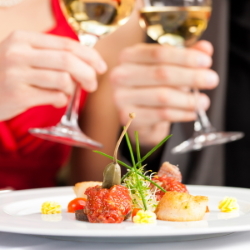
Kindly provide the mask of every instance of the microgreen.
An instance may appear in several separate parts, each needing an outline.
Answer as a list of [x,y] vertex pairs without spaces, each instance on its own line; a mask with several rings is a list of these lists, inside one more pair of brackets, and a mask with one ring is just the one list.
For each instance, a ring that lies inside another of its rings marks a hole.
[[[137,206],[141,207],[140,204],[140,200],[142,201],[143,205],[145,211],[148,210],[146,198],[148,195],[149,187],[146,187],[145,182],[145,180],[134,171],[136,170],[142,174],[143,174],[143,169],[142,167],[138,168],[136,166],[134,155],[130,140],[128,135],[126,132],[125,136],[130,153],[131,158],[133,166],[133,170],[130,170],[128,175],[127,176],[124,180],[124,182],[127,187],[130,191],[132,198],[132,199]],[[139,150],[139,142],[138,137],[137,135],[136,146],[137,152],[137,156],[140,155]]]

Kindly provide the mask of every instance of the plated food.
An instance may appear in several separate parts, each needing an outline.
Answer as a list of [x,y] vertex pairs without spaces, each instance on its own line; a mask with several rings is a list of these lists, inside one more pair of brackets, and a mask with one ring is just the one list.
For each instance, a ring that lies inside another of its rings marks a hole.
[[[105,156],[113,160],[105,169],[103,175],[103,182],[84,182],[76,183],[73,188],[76,195],[75,199],[69,202],[68,207],[68,212],[75,212],[75,219],[82,221],[86,221],[92,223],[119,223],[129,219],[135,223],[149,224],[154,223],[158,220],[185,222],[203,220],[205,214],[209,212],[208,203],[209,200],[207,196],[195,196],[189,193],[186,185],[182,183],[182,176],[178,167],[168,162],[164,162],[157,173],[144,170],[144,161],[167,140],[172,136],[167,137],[143,157],[140,156],[139,137],[137,131],[135,134],[136,143],[134,152],[127,133],[126,132],[135,115],[130,113],[130,118],[119,139],[115,148],[113,157],[98,151],[95,152]],[[123,162],[117,159],[117,154],[119,145],[124,135],[125,135],[131,157],[132,167]],[[226,198],[220,202],[219,209],[224,212],[229,212],[237,209],[236,200],[232,198]],[[127,173],[121,177],[121,165],[127,168]]]
[[[178,167],[173,165],[168,162],[163,163],[158,173],[153,173],[149,171],[144,171],[145,165],[142,164],[148,156],[164,143],[162,142],[157,146],[142,159],[140,155],[138,132],[135,133],[136,141],[136,161],[134,154],[129,138],[126,132],[135,115],[133,113],[128,116],[130,118],[119,139],[114,151],[113,162],[108,165],[104,171],[102,183],[88,182],[77,183],[74,188],[77,197],[86,198],[86,204],[83,208],[76,210],[76,219],[96,223],[120,223],[125,220],[131,218],[134,223],[154,223],[156,219],[174,221],[193,221],[202,220],[207,210],[208,201],[208,197],[202,196],[193,196],[189,194],[185,185],[181,183],[182,179],[181,173]],[[133,166],[127,166],[128,172],[121,178],[121,169],[117,159],[117,154],[119,145],[124,135],[125,135],[131,155],[131,161]],[[169,135],[164,142],[170,137]]]

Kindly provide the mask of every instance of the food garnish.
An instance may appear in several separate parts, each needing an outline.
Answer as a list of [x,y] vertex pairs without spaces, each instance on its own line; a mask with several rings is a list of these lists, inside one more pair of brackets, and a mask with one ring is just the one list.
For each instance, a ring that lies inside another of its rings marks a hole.
[[142,224],[152,224],[156,223],[156,214],[154,212],[146,210],[146,211],[143,210],[139,210],[133,218],[133,222],[135,223]]
[[62,209],[60,204],[56,202],[46,201],[48,202],[44,202],[41,207],[41,213],[44,214],[57,214],[61,213],[61,211]]
[[[144,172],[144,165],[143,167],[140,161],[141,161],[140,151],[139,144],[139,139],[138,132],[135,132],[136,143],[136,147],[137,159],[139,163],[137,167],[137,164],[136,166],[135,159],[130,141],[130,140],[127,134],[126,135],[126,139],[129,149],[133,166],[132,170],[128,170],[128,173],[124,176],[123,181],[126,187],[129,189],[132,200],[134,207],[140,208],[146,211],[148,210],[153,212],[155,209],[158,203],[156,199],[155,193],[151,188],[151,183],[143,177],[142,178],[143,174],[145,176],[148,172]],[[153,173],[147,177],[151,180]],[[142,175],[138,175],[139,172]]]
[[239,206],[237,202],[237,199],[232,197],[224,197],[224,199],[219,202],[218,208],[219,208],[221,212],[227,212],[225,213],[236,211],[239,209]]
[[118,140],[115,147],[113,158],[113,162],[107,165],[104,171],[103,175],[103,179],[102,188],[110,188],[115,185],[120,185],[121,183],[121,170],[120,166],[117,161],[117,155],[118,149],[122,139],[126,132],[132,121],[135,117],[135,115],[134,113],[130,113],[129,116],[130,119],[129,120]]
[[67,210],[69,213],[73,213],[77,210],[83,209],[85,208],[87,199],[85,198],[77,197],[79,198],[76,198],[72,200],[68,203]]

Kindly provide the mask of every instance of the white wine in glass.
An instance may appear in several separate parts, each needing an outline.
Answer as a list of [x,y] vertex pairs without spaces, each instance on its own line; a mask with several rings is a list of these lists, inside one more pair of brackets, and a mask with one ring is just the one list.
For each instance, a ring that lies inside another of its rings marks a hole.
[[180,47],[189,46],[195,43],[207,27],[208,21],[210,17],[211,11],[211,7],[207,6],[156,6],[154,7],[150,6],[142,9],[140,13],[141,18],[140,20],[141,26],[146,27],[147,33],[152,39],[156,41],[160,44],[167,44]]
[[[62,10],[68,22],[78,36],[80,43],[86,46],[93,47],[100,38],[113,32],[120,26],[127,22],[134,8],[134,0],[60,0]],[[100,143],[93,140],[85,135],[78,126],[78,112],[81,89],[80,86],[76,85],[75,91],[70,100],[65,113],[58,124],[55,126],[44,128],[35,128],[28,130],[34,135],[41,138],[66,144],[73,146],[83,147],[91,149],[94,149],[102,147]]]
[[[113,32],[120,26],[127,22],[132,11],[134,6],[134,0],[61,0],[62,6],[63,11],[69,23],[78,35],[80,40],[85,45],[89,43],[92,39],[98,39],[103,36],[109,34]],[[94,43],[89,45],[91,46],[94,45],[96,41],[94,40]],[[85,37],[89,37],[90,41],[89,39]]]
[[[145,29],[149,37],[156,41],[160,44],[164,45],[166,44],[177,47],[189,47],[195,43],[206,29],[211,14],[212,4],[212,0],[144,0],[144,6],[140,11],[140,26]],[[172,153],[176,154],[183,153],[195,150],[199,150],[204,147],[228,142],[240,139],[245,135],[241,132],[217,132],[216,130],[211,124],[204,110],[199,107],[197,102],[196,108],[197,118],[194,124],[194,132],[192,137],[173,148]],[[192,89],[197,101],[199,93],[199,89]]]

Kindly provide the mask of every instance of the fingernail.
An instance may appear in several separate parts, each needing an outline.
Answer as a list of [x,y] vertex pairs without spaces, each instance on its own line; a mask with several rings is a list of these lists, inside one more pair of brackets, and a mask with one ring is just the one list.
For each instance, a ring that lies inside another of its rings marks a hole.
[[210,100],[206,97],[205,96],[201,96],[199,99],[199,107],[200,107],[205,110],[207,110],[210,104]]
[[207,75],[207,80],[206,78],[207,82],[207,86],[212,87],[214,87],[218,85],[219,79],[217,74],[213,72],[209,72]]
[[211,58],[208,56],[199,56],[198,59],[198,63],[200,67],[210,67],[212,62]]

